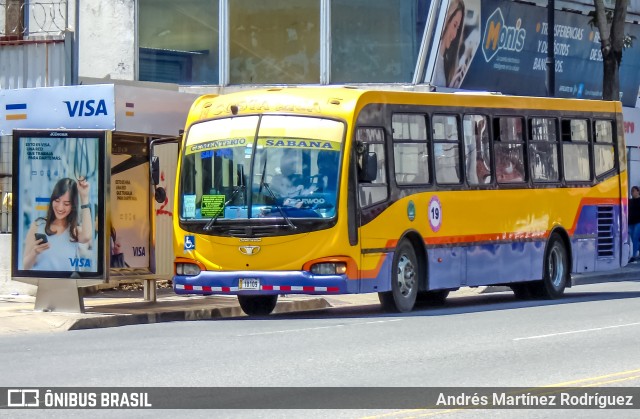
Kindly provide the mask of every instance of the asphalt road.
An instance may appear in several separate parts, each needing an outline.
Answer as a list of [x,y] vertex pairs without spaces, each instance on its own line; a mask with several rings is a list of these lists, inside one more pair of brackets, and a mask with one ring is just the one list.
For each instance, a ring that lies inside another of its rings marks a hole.
[[[420,307],[412,313],[402,315],[381,313],[378,305],[353,308],[338,308],[302,314],[286,314],[257,319],[165,323],[79,331],[56,334],[5,336],[0,341],[0,386],[7,387],[112,387],[265,387],[520,387],[535,388],[548,385],[611,387],[640,387],[640,281],[629,281],[578,286],[568,291],[565,298],[555,301],[518,301],[509,293],[450,298],[445,306],[436,308]],[[218,412],[215,417],[425,417],[431,416],[482,417],[489,415],[499,417],[637,417],[638,410],[486,411],[443,410],[406,412],[402,409],[370,410],[292,411],[261,410],[249,412],[237,410]],[[88,412],[93,417],[175,417],[175,411],[121,411],[115,416],[112,411],[58,411],[47,411],[45,417],[84,417]],[[183,411],[189,417],[207,417],[207,411]],[[12,417],[33,417],[33,411],[23,416],[12,410]]]

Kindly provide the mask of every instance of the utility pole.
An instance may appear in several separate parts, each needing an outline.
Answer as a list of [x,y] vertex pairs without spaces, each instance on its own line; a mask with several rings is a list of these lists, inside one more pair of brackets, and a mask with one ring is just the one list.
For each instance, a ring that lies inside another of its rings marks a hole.
[[555,23],[555,0],[548,0],[548,4],[547,8],[548,13],[547,44],[547,58],[546,62],[547,72],[547,97],[555,97]]

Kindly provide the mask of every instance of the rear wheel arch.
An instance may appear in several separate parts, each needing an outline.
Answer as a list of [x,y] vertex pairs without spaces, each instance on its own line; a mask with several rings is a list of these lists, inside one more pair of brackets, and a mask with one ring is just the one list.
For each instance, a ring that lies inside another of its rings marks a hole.
[[422,291],[427,289],[428,280],[427,267],[428,269],[427,252],[423,237],[415,230],[409,230],[403,234],[403,236],[398,240],[398,244],[404,240],[408,241],[413,247],[419,264],[419,268],[422,273],[420,277],[419,290]]
[[[556,227],[550,232],[549,236],[545,245],[545,249],[544,254],[546,258],[551,237],[555,234],[560,237],[563,243],[565,249],[567,253],[567,262],[570,273],[573,269],[573,250],[570,238],[568,232],[562,227]],[[571,280],[566,286],[571,286]],[[544,275],[544,269],[540,274]]]

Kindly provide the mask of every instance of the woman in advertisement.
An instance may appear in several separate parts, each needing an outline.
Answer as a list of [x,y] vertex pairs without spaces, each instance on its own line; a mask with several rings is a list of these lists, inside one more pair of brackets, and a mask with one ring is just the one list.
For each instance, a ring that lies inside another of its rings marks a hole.
[[465,13],[465,5],[463,0],[453,0],[450,5],[446,18],[438,52],[434,80],[434,85],[448,87],[452,85],[458,69],[459,53],[462,37],[463,26]]
[[77,181],[69,178],[63,178],[56,183],[53,189],[47,211],[46,217],[40,217],[33,222],[26,236],[23,260],[23,269],[28,270],[59,271],[76,271],[86,266],[90,259],[86,259],[79,256],[79,243],[90,245],[94,231],[92,224],[91,208],[89,202],[89,184],[84,177]]
[[480,43],[480,32],[481,4],[479,0],[451,0],[448,8],[443,26],[442,33],[438,49],[432,83],[437,86],[452,88],[460,88],[463,82]]

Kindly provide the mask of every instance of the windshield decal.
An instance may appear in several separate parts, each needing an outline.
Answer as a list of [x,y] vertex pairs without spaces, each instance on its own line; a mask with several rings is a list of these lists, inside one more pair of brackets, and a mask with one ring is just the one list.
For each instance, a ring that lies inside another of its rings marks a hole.
[[186,152],[187,155],[199,152],[202,152],[210,150],[224,149],[232,147],[246,147],[251,140],[246,138],[235,138],[229,139],[214,140],[197,144],[194,144],[187,147]]
[[219,215],[219,218],[224,218],[224,211],[225,195],[202,195],[201,213],[202,217],[214,217]]
[[281,147],[304,149],[315,149],[340,151],[340,144],[339,142],[310,139],[284,138],[260,138],[257,146],[283,148]]
[[195,218],[196,214],[196,195],[183,195],[183,218]]

